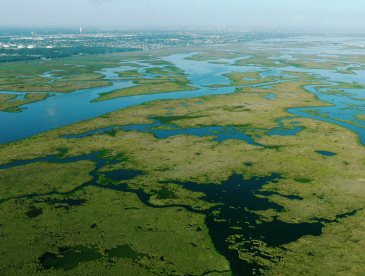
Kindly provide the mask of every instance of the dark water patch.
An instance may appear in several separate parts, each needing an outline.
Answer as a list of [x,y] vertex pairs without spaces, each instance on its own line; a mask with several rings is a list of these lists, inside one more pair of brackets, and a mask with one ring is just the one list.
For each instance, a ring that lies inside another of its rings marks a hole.
[[97,224],[93,224],[89,227],[93,229],[97,227]]
[[347,218],[346,217],[355,215],[358,211],[363,210],[363,208],[356,210],[346,213],[339,215],[336,216],[336,220],[343,218]]
[[43,215],[43,208],[37,208],[34,206],[30,206],[29,210],[25,213],[29,218],[34,218],[40,216],[42,213]]
[[335,153],[327,151],[316,151],[316,153],[326,156],[334,156],[338,154],[336,153]]
[[[268,99],[274,98],[277,96],[274,94],[269,93],[271,94],[267,95],[262,96]],[[262,88],[263,88],[263,87],[262,86]]]
[[103,172],[102,174],[108,178],[111,179],[120,181],[129,180],[139,175],[143,175],[143,171],[126,170],[122,169],[121,170],[117,170],[108,172]]
[[244,163],[245,166],[250,167],[252,166],[252,163]]
[[92,248],[82,245],[78,245],[73,247],[62,247],[58,248],[58,253],[51,252],[47,252],[38,259],[42,265],[44,269],[50,269],[52,268],[57,270],[62,269],[65,271],[71,270],[77,267],[80,263],[93,261],[104,258],[126,258],[134,260],[144,257],[150,257],[146,254],[140,253],[134,250],[131,246],[127,245],[122,245],[115,248],[110,249],[102,251],[100,248]]
[[[253,273],[260,274],[259,269],[265,269],[266,267],[261,266],[254,262],[240,259],[238,251],[229,249],[230,243],[228,237],[236,236],[235,243],[243,243],[242,249],[249,252],[256,256],[260,256],[260,250],[254,246],[257,241],[263,241],[268,247],[277,247],[295,241],[304,236],[309,235],[313,235],[317,236],[321,234],[323,225],[321,222],[307,223],[286,223],[274,216],[270,222],[265,221],[258,215],[250,211],[272,209],[278,212],[282,212],[284,210],[282,206],[270,201],[264,197],[258,197],[257,195],[265,196],[265,192],[260,192],[261,187],[268,183],[275,183],[282,177],[278,174],[274,174],[264,177],[254,177],[248,180],[244,180],[242,175],[233,174],[227,181],[223,181],[221,185],[211,184],[200,184],[192,182],[178,182],[174,181],[168,182],[181,185],[186,189],[196,192],[201,192],[205,194],[201,199],[210,203],[223,203],[204,211],[193,210],[193,212],[203,213],[207,215],[205,221],[211,237],[216,249],[229,260],[234,275],[252,275]],[[271,260],[271,256],[262,256]],[[293,196],[292,199],[299,199],[299,197]]]
[[317,218],[315,219],[321,222],[328,223],[339,223],[339,219],[346,218],[350,216],[352,216],[354,215],[359,211],[363,210],[365,208],[361,208],[361,209],[354,210],[343,214],[337,215],[336,215],[335,219],[330,220],[332,219]]
[[277,192],[271,191],[260,191],[260,194],[266,196],[274,195],[278,195],[292,200],[303,200],[304,198],[300,196],[294,195],[283,195]]
[[256,138],[263,138],[259,135],[255,135]]
[[292,122],[289,124],[301,124],[301,122]]
[[279,194],[279,195],[292,200],[303,200],[304,198],[300,196],[294,195],[285,195]]
[[181,105],[185,107],[189,107],[190,106],[184,103],[181,103]]
[[203,104],[203,102],[199,101],[195,102],[198,104]]
[[122,162],[121,160],[112,160],[108,162],[110,163],[108,164],[113,165],[118,164]]
[[62,269],[68,271],[75,268],[82,262],[87,262],[96,260],[101,258],[102,254],[94,249],[86,246],[79,245],[75,247],[63,247],[59,248],[59,253],[57,254],[51,252],[47,252],[42,256],[39,259],[42,265],[45,269],[49,269],[53,268],[59,270],[57,269]]
[[174,114],[172,113],[166,113],[167,116],[172,116]]

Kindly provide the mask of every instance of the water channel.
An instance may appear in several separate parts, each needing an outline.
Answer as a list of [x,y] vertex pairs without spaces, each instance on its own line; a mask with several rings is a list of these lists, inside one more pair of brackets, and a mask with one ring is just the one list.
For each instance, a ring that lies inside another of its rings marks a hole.
[[[351,83],[355,81],[361,84],[365,84],[365,70],[357,70],[355,75],[341,74],[334,70],[314,69],[303,69],[288,67],[270,69],[253,66],[233,66],[235,59],[219,59],[228,64],[214,64],[207,61],[197,61],[185,59],[196,53],[179,54],[163,57],[163,59],[174,64],[188,74],[188,78],[198,90],[132,96],[91,103],[91,101],[99,97],[99,94],[136,85],[130,81],[119,77],[116,72],[134,69],[132,67],[126,66],[104,69],[99,72],[105,75],[105,80],[112,80],[112,86],[81,90],[66,94],[60,93],[50,93],[56,95],[46,100],[24,105],[25,109],[20,113],[0,112],[0,127],[1,131],[0,140],[1,144],[21,139],[55,128],[96,117],[116,110],[158,99],[180,99],[210,95],[226,94],[233,93],[237,87],[223,87],[212,89],[204,86],[216,84],[229,84],[229,80],[221,74],[233,72],[261,72],[262,77],[286,75],[282,71],[305,72],[309,74],[315,74],[326,79],[326,81],[345,82]],[[318,112],[327,112],[329,117],[353,120],[356,111],[349,109],[344,111],[343,108],[353,105],[363,106],[364,102],[360,98],[364,92],[363,88],[356,91],[352,89],[346,92],[357,93],[359,98],[324,94],[310,86],[305,86],[308,91],[317,95],[321,100],[333,103],[334,107],[322,107]],[[344,126],[358,133],[363,144],[365,144],[364,128],[320,116],[311,115],[301,111],[309,108],[291,108],[289,112],[302,117],[308,117],[331,122]],[[267,87],[268,91],[267,99],[274,98],[267,83],[252,86]],[[23,95],[26,93],[1,91],[0,93]],[[146,67],[137,69],[142,73],[151,66],[143,62]],[[356,122],[364,127],[365,122]],[[149,74],[145,77],[152,77],[157,75]],[[48,73],[43,76],[53,77]],[[280,80],[269,83],[274,84]]]

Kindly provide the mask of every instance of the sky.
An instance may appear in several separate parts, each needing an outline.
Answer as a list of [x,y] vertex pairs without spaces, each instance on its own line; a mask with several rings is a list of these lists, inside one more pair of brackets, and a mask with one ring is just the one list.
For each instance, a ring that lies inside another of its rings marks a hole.
[[70,26],[117,27],[121,28],[138,27],[201,27],[223,25],[230,27],[275,29],[334,29],[358,30],[365,25],[365,18],[363,14],[365,9],[365,2],[360,0],[225,0],[102,0],[0,0],[0,26],[41,26]]

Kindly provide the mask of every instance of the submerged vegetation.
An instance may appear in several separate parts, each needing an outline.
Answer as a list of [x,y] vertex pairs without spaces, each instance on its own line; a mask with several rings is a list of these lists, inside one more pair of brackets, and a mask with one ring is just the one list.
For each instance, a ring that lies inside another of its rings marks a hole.
[[[301,72],[284,71],[277,75],[260,75],[269,69],[260,67],[258,72],[235,72],[225,74],[231,84],[213,84],[211,88],[234,87],[233,93],[172,100],[157,100],[115,111],[99,117],[58,128],[18,141],[0,145],[0,255],[0,275],[83,275],[98,274],[119,275],[121,270],[126,275],[298,275],[358,274],[364,270],[364,253],[365,149],[358,141],[358,135],[350,130],[328,122],[294,115],[287,109],[305,107],[304,113],[326,119],[318,108],[334,106],[320,99],[304,88],[309,85],[317,87],[328,85],[323,78]],[[125,96],[197,89],[187,72],[164,60],[161,52],[140,52],[114,55],[72,58],[55,61],[43,70],[33,64],[38,74],[57,69],[54,75],[63,78],[48,84],[55,89],[57,82],[79,90],[73,84],[82,81],[99,84],[102,76],[95,72],[103,68],[120,67],[119,59],[134,70],[117,71],[120,76],[134,82],[134,86],[102,94],[95,101],[109,100]],[[252,64],[259,66],[335,69],[348,63],[342,60],[316,61],[304,55],[296,55],[297,60],[282,59],[276,48],[256,51],[236,48],[230,51],[206,50],[187,59],[223,66],[230,62],[237,66]],[[29,75],[28,69],[21,69],[14,75],[16,64],[0,69],[5,76],[0,85],[14,85],[7,82],[18,74]],[[7,104],[20,105],[15,95],[0,94],[0,108],[8,110]],[[360,89],[361,84],[338,83],[338,89]],[[197,132],[208,127],[220,127],[202,135]],[[159,137],[156,131],[172,131],[164,137]],[[344,95],[333,90],[325,95]],[[229,138],[217,140],[223,132]],[[82,67],[61,65],[66,64],[86,65]],[[261,86],[270,81],[270,87]],[[37,84],[42,89],[44,82]]]

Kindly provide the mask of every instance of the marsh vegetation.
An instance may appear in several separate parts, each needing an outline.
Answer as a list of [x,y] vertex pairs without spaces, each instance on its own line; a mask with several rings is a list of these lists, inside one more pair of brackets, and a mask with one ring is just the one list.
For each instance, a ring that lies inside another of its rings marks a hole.
[[[340,93],[341,89],[362,89],[362,83],[334,83],[324,76],[288,70],[288,66],[304,69],[334,70],[351,62],[352,57],[333,58],[324,62],[316,62],[314,57],[296,54],[297,60],[283,59],[279,50],[274,48],[255,50],[230,46],[222,46],[221,50],[211,49],[190,55],[188,62],[202,62],[215,66],[240,68],[251,64],[258,72],[222,70],[227,83],[215,82],[209,89],[233,88],[232,93],[207,95],[180,99],[160,99],[114,111],[92,119],[53,129],[22,140],[0,145],[0,243],[0,275],[85,275],[105,273],[116,275],[121,271],[129,275],[317,275],[347,273],[358,274],[364,270],[363,260],[365,181],[363,174],[365,163],[365,151],[358,134],[338,124],[327,122],[321,108],[332,107],[337,103],[324,102],[306,87],[329,88],[322,95],[345,97],[352,95]],[[46,85],[70,84],[69,91],[78,82],[102,83],[100,74],[93,72],[106,68],[119,67],[122,59],[127,70],[118,72],[119,76],[136,83],[132,86],[103,94],[94,101],[113,100],[122,97],[201,89],[189,72],[168,61],[160,51],[62,59],[45,65],[31,65],[37,74],[56,69],[54,77],[64,77]],[[0,68],[6,78],[30,74],[30,70],[11,63],[7,69]],[[0,107],[13,102],[15,95],[0,94]],[[315,118],[301,117],[290,112],[297,109]],[[270,71],[280,67],[285,68],[275,75]],[[86,65],[84,67],[68,66],[62,64]],[[11,85],[4,78],[2,85]],[[159,136],[164,131],[169,135]]]

